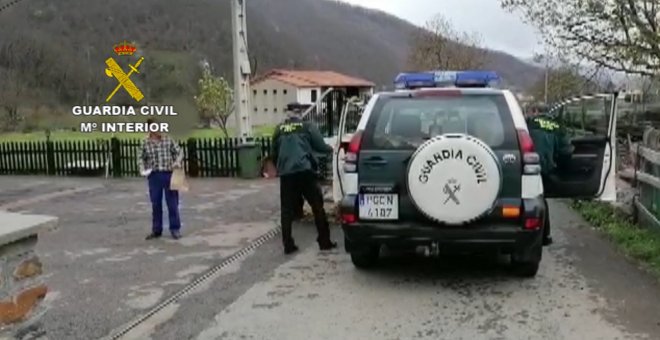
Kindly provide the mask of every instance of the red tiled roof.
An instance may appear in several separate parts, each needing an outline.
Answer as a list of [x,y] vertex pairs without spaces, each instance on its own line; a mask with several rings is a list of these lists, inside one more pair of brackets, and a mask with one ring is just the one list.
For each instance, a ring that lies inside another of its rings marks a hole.
[[318,87],[322,86],[343,87],[374,87],[375,84],[366,80],[349,76],[332,71],[308,71],[290,70],[274,69],[254,79],[252,85],[268,79],[274,79],[298,87]]

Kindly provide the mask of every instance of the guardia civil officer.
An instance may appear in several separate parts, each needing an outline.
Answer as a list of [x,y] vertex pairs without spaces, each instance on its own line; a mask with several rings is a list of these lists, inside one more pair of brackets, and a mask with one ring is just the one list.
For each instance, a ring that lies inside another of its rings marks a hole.
[[284,251],[286,255],[298,250],[292,235],[292,222],[301,208],[299,199],[301,195],[311,206],[318,235],[317,241],[321,250],[329,250],[337,247],[336,243],[331,241],[328,220],[323,204],[323,194],[316,173],[318,166],[314,153],[331,153],[333,149],[326,144],[320,132],[316,126],[303,120],[301,116],[301,105],[294,103],[288,105],[288,116],[285,121],[277,126],[274,133],[272,155],[280,180],[281,223]]
[[[528,111],[527,120],[530,135],[540,159],[543,183],[546,190],[552,186],[553,180],[561,170],[562,166],[570,160],[573,151],[573,147],[565,130],[552,114],[548,114],[546,106],[535,106]],[[543,244],[548,245],[552,243],[552,239],[550,235],[550,223],[546,223],[543,236]],[[549,215],[548,205],[546,200],[545,205]]]

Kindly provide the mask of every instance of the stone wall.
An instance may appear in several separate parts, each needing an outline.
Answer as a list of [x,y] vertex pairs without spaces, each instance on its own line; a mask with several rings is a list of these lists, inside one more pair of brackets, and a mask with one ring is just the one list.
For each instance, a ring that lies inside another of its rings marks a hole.
[[38,233],[48,226],[54,225],[55,219],[50,217],[29,215],[23,215],[0,212],[0,339],[7,338],[21,327],[43,314],[45,310],[41,302],[48,292],[48,288],[43,275],[44,269],[35,250],[38,240]]

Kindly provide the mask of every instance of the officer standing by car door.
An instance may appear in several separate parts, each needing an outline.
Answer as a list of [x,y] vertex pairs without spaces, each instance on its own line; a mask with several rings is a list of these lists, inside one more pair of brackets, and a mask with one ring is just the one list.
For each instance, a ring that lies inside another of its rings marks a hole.
[[[551,188],[562,166],[570,160],[573,151],[573,147],[563,128],[555,118],[547,113],[547,108],[535,106],[528,111],[527,120],[530,136],[533,140],[536,151],[540,158],[541,168],[544,190]],[[550,234],[549,211],[547,201],[545,202],[547,214],[543,237],[543,244],[548,245],[552,243],[552,239]]]
[[[276,165],[280,181],[281,224],[284,250],[285,254],[290,254],[298,250],[292,235],[292,224],[299,207],[301,195],[311,206],[318,235],[317,241],[321,250],[335,249],[338,245],[330,239],[329,222],[323,204],[324,200],[322,191],[317,179],[316,170],[318,166],[314,153],[331,153],[333,149],[325,143],[321,134],[316,126],[308,122],[303,121],[300,110],[289,110],[287,119],[276,127],[273,138],[273,161]],[[301,107],[299,104],[290,104],[289,108]]]

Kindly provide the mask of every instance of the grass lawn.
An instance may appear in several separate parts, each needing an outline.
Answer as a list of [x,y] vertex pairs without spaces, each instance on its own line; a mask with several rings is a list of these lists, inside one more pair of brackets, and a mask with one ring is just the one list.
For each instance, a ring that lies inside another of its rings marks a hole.
[[620,211],[610,205],[598,202],[582,201],[575,201],[573,206],[583,217],[595,227],[603,232],[628,256],[640,262],[645,267],[655,275],[660,276],[660,233],[639,226],[633,223],[630,218]]
[[[75,131],[55,131],[51,133],[51,140],[86,140],[107,139],[112,138],[110,134],[98,132],[88,133],[83,133]],[[46,140],[44,132],[33,132],[31,133],[12,133],[0,134],[0,142],[42,141]],[[223,138],[222,130],[215,128],[213,129],[196,129],[183,138]],[[253,128],[253,135],[256,137],[264,137],[272,135],[274,126],[261,126]],[[145,133],[118,133],[114,135],[121,139],[129,139],[142,138]],[[230,129],[229,132],[230,136],[234,136],[237,134]]]

